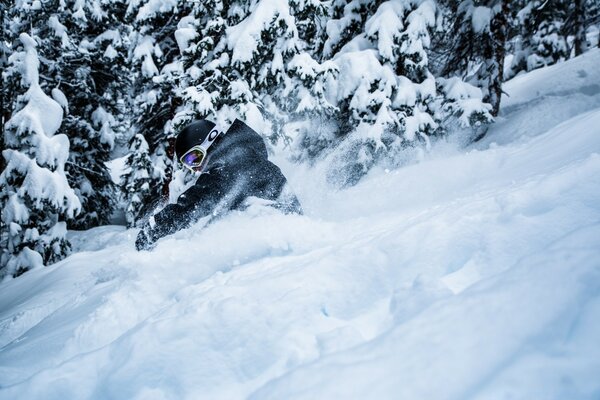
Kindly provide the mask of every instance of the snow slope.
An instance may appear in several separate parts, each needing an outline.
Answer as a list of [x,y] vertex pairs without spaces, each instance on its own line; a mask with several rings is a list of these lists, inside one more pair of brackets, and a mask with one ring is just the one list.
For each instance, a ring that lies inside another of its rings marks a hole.
[[162,240],[153,252],[136,253],[133,248],[136,231],[110,226],[71,234],[77,253],[60,263],[0,284],[0,399],[120,398],[125,399],[326,399],[330,398],[417,399],[596,399],[600,397],[600,189],[600,99],[592,88],[600,84],[600,51],[594,50],[573,61],[517,77],[505,87],[510,96],[500,121],[476,147],[466,152],[441,143],[420,163],[391,172],[375,171],[356,187],[336,193],[326,188],[318,167],[304,170],[281,162],[306,209],[306,216],[283,216],[256,206],[244,214],[236,213],[202,229],[201,224]]

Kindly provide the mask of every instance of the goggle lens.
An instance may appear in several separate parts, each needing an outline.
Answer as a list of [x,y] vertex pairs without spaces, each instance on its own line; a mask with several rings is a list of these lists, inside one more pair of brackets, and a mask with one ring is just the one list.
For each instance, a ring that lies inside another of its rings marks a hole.
[[181,159],[182,163],[189,167],[197,167],[201,166],[204,159],[205,153],[199,149],[192,149],[184,155]]

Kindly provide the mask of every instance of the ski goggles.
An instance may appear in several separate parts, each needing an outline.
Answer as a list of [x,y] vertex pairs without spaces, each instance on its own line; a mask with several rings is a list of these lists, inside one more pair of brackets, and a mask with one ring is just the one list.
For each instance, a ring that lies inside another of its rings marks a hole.
[[206,150],[202,146],[198,145],[193,147],[189,150],[180,158],[180,162],[186,167],[192,171],[194,171],[198,168],[200,168],[205,160],[206,156]]

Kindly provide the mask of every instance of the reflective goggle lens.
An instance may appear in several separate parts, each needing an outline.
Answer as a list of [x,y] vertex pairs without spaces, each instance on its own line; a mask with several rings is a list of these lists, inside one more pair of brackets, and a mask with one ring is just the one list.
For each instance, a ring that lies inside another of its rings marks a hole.
[[200,148],[194,148],[189,151],[181,158],[181,162],[185,165],[189,167],[200,167],[204,159],[205,154]]

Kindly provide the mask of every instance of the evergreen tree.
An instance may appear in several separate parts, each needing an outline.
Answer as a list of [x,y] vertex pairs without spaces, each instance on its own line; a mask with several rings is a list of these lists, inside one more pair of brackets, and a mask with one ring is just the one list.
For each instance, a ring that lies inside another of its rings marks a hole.
[[137,133],[132,139],[130,145],[130,151],[127,160],[128,169],[126,173],[122,178],[122,184],[125,195],[129,200],[126,211],[126,219],[128,226],[135,226],[137,221],[143,219],[144,201],[150,197],[151,189],[155,187],[157,179],[153,179],[154,166],[150,157],[148,145],[143,135]]
[[508,0],[446,0],[445,5],[449,10],[448,16],[450,25],[448,38],[445,67],[442,71],[444,75],[452,75],[457,74],[466,78],[469,82],[481,87],[484,92],[484,100],[492,105],[492,116],[498,116],[502,92],[502,84],[504,77],[504,64],[511,23],[514,17],[514,8]]
[[330,109],[323,95],[323,80],[330,71],[322,68],[313,55],[323,46],[323,17],[326,12],[325,3],[317,0],[284,2],[264,0],[253,3],[239,2],[228,4],[219,0],[196,3],[191,17],[182,20],[176,33],[184,56],[185,79],[181,102],[191,105],[180,110],[177,122],[206,117],[218,118],[225,122],[231,122],[237,117],[260,121],[264,115],[273,122],[270,132],[264,132],[275,142],[282,134],[281,127],[288,120],[321,108]]
[[51,65],[48,74],[65,95],[66,115],[62,130],[71,138],[72,148],[67,166],[68,177],[82,203],[82,212],[79,217],[69,221],[72,228],[84,229],[107,223],[114,209],[116,193],[106,163],[109,159],[117,136],[122,136],[127,124],[125,108],[128,83],[127,52],[127,29],[122,22],[126,6],[121,0],[100,4],[94,1],[76,2],[73,8],[67,8],[52,16],[50,25],[54,30],[54,38],[61,41],[51,47],[59,52],[57,62]]
[[514,49],[515,55],[510,69],[505,76],[510,78],[520,71],[528,71],[582,54],[587,48],[587,28],[597,20],[598,6],[597,0],[578,0],[574,1],[560,0],[533,0],[515,2],[513,8],[518,11],[518,47]]
[[330,94],[336,96],[336,103],[340,109],[340,124],[335,136],[344,140],[330,176],[340,184],[345,185],[354,183],[380,159],[394,160],[404,147],[422,143],[428,147],[432,135],[444,134],[452,119],[457,119],[463,125],[477,125],[492,120],[487,105],[483,104],[477,90],[465,84],[459,85],[454,81],[436,80],[429,68],[428,50],[431,42],[431,31],[435,26],[439,10],[433,1],[396,2],[387,0],[375,7],[372,3],[353,0],[345,3],[337,2],[335,14],[341,18],[328,22],[328,39],[325,44],[326,51],[338,50],[333,59],[339,69],[339,75],[329,87]]
[[568,10],[568,2],[564,0],[534,0],[525,2],[516,7],[520,8],[517,15],[518,27],[517,48],[514,49],[514,57],[509,70],[505,72],[505,77],[509,78],[521,71],[529,71],[541,67],[554,64],[569,57],[567,39],[563,33]]
[[39,60],[35,40],[26,33],[21,33],[20,38],[23,49],[12,54],[9,60],[11,64],[2,77],[11,83],[18,79],[25,90],[17,100],[22,107],[14,112],[6,125],[4,140],[7,149],[1,152],[7,165],[0,176],[0,200],[3,205],[1,217],[4,224],[8,227],[7,246],[2,251],[0,266],[3,275],[18,275],[32,268],[56,262],[67,255],[70,247],[66,237],[66,218],[71,218],[80,210],[80,203],[73,190],[69,187],[64,168],[69,152],[69,140],[64,134],[56,134],[61,124],[63,113],[60,105],[44,93],[39,82]]
[[573,0],[568,3],[568,17],[565,22],[564,31],[565,36],[573,38],[573,55],[578,56],[584,53],[587,49],[587,40],[586,36],[587,30],[587,15],[591,5],[591,3],[585,0]]
[[82,212],[68,221],[70,228],[84,229],[107,223],[115,207],[115,189],[105,163],[109,160],[116,136],[126,129],[126,115],[124,107],[128,84],[126,58],[126,29],[120,20],[125,11],[125,5],[120,1],[101,3],[92,0],[80,1],[64,1],[51,0],[44,2],[24,2],[13,10],[13,32],[29,30],[39,41],[38,51],[41,57],[40,72],[44,78],[40,83],[43,90],[51,93],[64,109],[65,117],[59,133],[65,133],[71,140],[71,149],[66,167],[67,177],[82,204]]
[[[0,33],[0,71],[5,71],[8,66],[8,59],[10,50],[7,44],[9,40],[8,33],[10,28],[9,25],[8,15],[9,9],[9,2],[2,0],[0,3],[0,24],[1,28]],[[11,89],[3,77],[0,80],[0,149],[4,149],[4,126],[6,122],[10,117],[10,112],[13,108],[13,104],[10,104],[13,97]],[[0,157],[0,171],[4,170],[5,165],[3,157]],[[5,227],[0,225],[0,235],[5,231]],[[0,245],[1,243],[1,236],[0,238]]]
[[[135,219],[147,214],[142,210],[143,204],[155,204],[161,200],[168,198],[168,186],[173,176],[174,132],[171,121],[179,104],[177,92],[181,69],[180,56],[175,35],[179,20],[188,14],[192,3],[181,0],[168,2],[129,0],[126,19],[133,27],[131,48],[133,87],[132,116],[132,130],[134,134],[142,134],[148,146],[149,156],[152,161],[153,171],[143,170],[150,174],[147,178],[145,172],[128,174],[126,180],[122,182],[122,189],[128,209],[128,223],[133,225]],[[144,186],[148,179],[152,180],[154,188],[160,188],[141,195],[134,195],[128,188]],[[134,152],[137,139],[130,142],[130,150]],[[134,169],[138,166],[127,164],[128,168]],[[128,157],[128,162],[133,161],[135,157]]]

